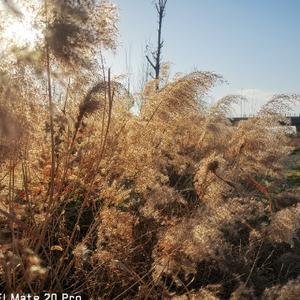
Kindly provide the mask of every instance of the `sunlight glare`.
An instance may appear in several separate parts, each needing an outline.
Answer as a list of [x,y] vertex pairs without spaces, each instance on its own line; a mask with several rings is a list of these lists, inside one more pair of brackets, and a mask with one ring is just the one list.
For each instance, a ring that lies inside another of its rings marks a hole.
[[16,45],[21,47],[25,46],[30,47],[34,47],[41,34],[33,25],[34,19],[34,14],[22,7],[22,17],[13,17],[8,19],[5,25],[4,30],[2,34],[3,38],[9,43],[12,43]]

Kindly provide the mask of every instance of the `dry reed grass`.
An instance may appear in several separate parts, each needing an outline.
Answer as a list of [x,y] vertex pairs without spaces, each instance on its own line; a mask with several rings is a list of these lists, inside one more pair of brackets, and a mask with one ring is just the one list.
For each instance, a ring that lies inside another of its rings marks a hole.
[[[92,299],[253,299],[260,297],[267,299],[297,299],[299,292],[299,195],[291,202],[276,196],[277,178],[281,178],[282,160],[293,150],[283,130],[272,130],[283,118],[278,110],[300,97],[293,95],[282,95],[272,98],[257,117],[232,125],[227,116],[232,104],[244,99],[234,95],[227,96],[211,107],[204,104],[204,97],[222,77],[210,72],[197,72],[165,81],[163,87],[157,92],[155,82],[149,82],[141,96],[143,103],[140,114],[134,116],[129,110],[131,101],[121,84],[113,80],[109,70],[102,69],[102,76],[95,81],[95,76],[86,69],[86,63],[93,60],[99,31],[103,34],[101,42],[113,49],[115,45],[115,8],[104,0],[100,6],[103,15],[94,15],[95,3],[88,0],[83,7],[76,1],[48,1],[48,33],[45,37],[46,44],[38,49],[45,61],[38,68],[29,61],[19,60],[1,67],[0,111],[0,195],[2,203],[0,213],[0,289],[8,293],[12,292],[40,294],[45,291],[61,293],[66,291]],[[71,74],[65,70],[73,66],[77,62],[78,72]],[[12,56],[21,54],[13,51]]]

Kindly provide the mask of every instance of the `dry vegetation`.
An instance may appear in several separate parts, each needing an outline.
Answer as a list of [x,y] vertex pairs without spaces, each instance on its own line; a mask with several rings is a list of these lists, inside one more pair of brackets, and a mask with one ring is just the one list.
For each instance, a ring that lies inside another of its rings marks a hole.
[[[209,108],[203,99],[213,86],[223,79],[219,75],[207,72],[196,72],[167,81],[161,78],[161,89],[157,91],[155,82],[148,82],[140,96],[142,104],[139,115],[131,114],[132,99],[121,85],[97,60],[99,45],[103,48],[114,48],[116,44],[116,10],[107,0],[98,5],[91,1],[63,1],[48,0],[40,11],[37,22],[44,31],[44,40],[38,42],[34,50],[7,47],[0,68],[0,263],[0,291],[39,294],[46,292],[67,292],[93,299],[300,299],[300,234],[299,173],[286,174],[287,158],[294,148],[282,129],[273,129],[283,119],[279,113],[298,96],[274,96],[256,117],[233,126],[227,117],[231,105],[240,100],[240,96],[227,96]],[[299,150],[294,150],[293,157],[299,156]],[[286,179],[294,175],[295,181]]]

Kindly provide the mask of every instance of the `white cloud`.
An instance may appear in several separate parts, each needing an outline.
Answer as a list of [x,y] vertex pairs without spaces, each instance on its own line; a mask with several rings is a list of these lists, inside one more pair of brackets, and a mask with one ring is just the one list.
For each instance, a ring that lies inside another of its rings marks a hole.
[[235,92],[238,94],[240,94],[244,96],[249,99],[252,99],[257,100],[262,103],[264,103],[270,99],[274,94],[273,92],[260,90],[261,89],[249,88],[245,88],[247,89],[242,89],[238,91]]
[[236,106],[235,109],[236,114],[243,115],[252,115],[257,113],[263,104],[264,105],[274,94],[274,93],[270,91],[266,91],[254,88],[243,88],[243,89],[236,91],[235,90],[235,94],[240,94],[247,98],[247,101]]

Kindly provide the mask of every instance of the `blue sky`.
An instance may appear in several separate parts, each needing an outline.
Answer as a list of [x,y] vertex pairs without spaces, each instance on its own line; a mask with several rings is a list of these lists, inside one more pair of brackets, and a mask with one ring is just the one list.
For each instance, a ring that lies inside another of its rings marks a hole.
[[[212,91],[212,100],[229,93],[242,93],[249,97],[250,101],[241,110],[248,113],[258,108],[265,99],[276,93],[300,93],[300,0],[168,0],[166,16],[164,20],[163,34],[165,42],[165,46],[163,50],[163,59],[172,63],[172,72],[189,72],[195,69],[215,72],[224,76],[229,83]],[[119,6],[120,14],[120,36],[119,47],[116,55],[108,57],[108,63],[116,73],[126,73],[126,53],[131,66],[129,70],[132,74],[132,81],[138,86],[141,75],[141,68],[144,61],[143,51],[147,42],[151,41],[155,46],[156,36],[156,13],[152,0],[113,0]],[[296,108],[295,112],[299,113],[300,109]]]

